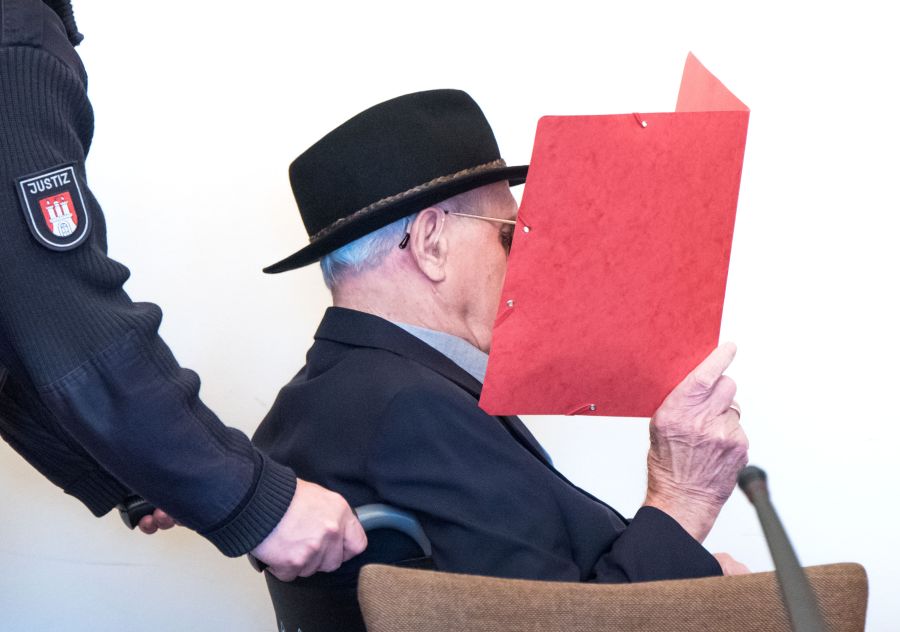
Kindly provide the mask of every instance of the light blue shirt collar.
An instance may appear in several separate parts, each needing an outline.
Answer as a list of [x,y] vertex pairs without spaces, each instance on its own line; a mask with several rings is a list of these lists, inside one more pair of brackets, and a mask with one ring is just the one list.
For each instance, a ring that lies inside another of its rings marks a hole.
[[447,357],[476,379],[480,383],[484,383],[488,359],[488,355],[464,339],[454,335],[408,324],[390,321],[397,326],[419,339]]

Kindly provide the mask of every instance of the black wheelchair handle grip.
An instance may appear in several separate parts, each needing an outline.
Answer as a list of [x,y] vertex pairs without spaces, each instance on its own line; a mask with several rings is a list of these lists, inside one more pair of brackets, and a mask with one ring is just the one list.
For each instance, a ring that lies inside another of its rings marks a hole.
[[[378,529],[390,529],[398,531],[406,535],[415,541],[422,551],[424,557],[430,557],[432,553],[431,544],[420,524],[412,513],[384,504],[366,504],[352,510],[357,517],[366,533]],[[252,567],[259,572],[263,572],[268,566],[248,553],[248,559]]]
[[130,496],[117,506],[121,518],[125,525],[130,529],[134,529],[138,524],[141,518],[147,515],[151,515],[155,509],[153,505],[138,496]]

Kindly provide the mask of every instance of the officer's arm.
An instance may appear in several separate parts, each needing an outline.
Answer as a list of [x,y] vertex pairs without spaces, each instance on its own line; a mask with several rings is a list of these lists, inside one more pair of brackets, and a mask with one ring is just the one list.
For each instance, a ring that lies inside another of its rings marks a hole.
[[119,482],[205,536],[227,554],[239,555],[255,547],[274,529],[292,501],[297,482],[290,470],[263,457],[239,431],[225,427],[198,398],[199,378],[192,372],[181,368],[157,333],[162,314],[154,304],[133,303],[122,288],[129,270],[107,257],[105,217],[87,185],[83,164],[92,136],[93,118],[81,65],[57,16],[40,2],[4,4],[0,46],[0,245],[0,333],[11,356],[0,360],[16,380],[30,383],[57,424],[74,441]]
[[[56,421],[55,417],[42,403],[31,385],[18,379],[0,366],[0,436],[45,477],[71,495],[79,499],[97,516],[105,514],[129,492],[64,431]],[[0,358],[10,362],[11,356],[4,349],[4,341],[0,335]]]

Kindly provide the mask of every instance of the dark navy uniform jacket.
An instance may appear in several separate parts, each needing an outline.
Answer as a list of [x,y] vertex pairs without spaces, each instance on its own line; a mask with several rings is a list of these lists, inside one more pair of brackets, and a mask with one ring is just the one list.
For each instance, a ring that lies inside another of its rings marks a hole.
[[198,397],[199,381],[195,373],[181,368],[157,332],[162,315],[157,305],[133,302],[123,289],[129,269],[107,256],[105,219],[87,184],[84,163],[93,136],[93,114],[86,92],[87,76],[73,45],[80,40],[67,0],[0,0],[0,435],[51,481],[82,501],[98,516],[135,492],[205,536],[228,555],[239,555],[255,547],[277,524],[290,504],[296,484],[292,472],[255,451],[246,435],[224,426]]
[[550,465],[532,434],[516,417],[492,417],[477,407],[481,384],[438,351],[389,322],[369,314],[338,308],[327,309],[304,368],[282,391],[254,436],[254,442],[277,461],[291,466],[301,478],[319,483],[343,494],[353,506],[381,501],[414,512],[432,542],[435,565],[441,570],[507,577],[579,581],[618,582],[694,577],[722,574],[717,561],[668,515],[654,508],[641,508],[630,522],[603,502],[575,486]]

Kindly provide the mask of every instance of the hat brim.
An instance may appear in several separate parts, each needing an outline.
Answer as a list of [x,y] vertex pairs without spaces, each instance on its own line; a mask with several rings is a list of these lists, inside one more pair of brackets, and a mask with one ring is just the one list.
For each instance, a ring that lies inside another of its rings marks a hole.
[[272,274],[279,273],[303,267],[316,262],[328,254],[366,235],[395,221],[424,209],[443,200],[476,188],[508,179],[510,186],[524,184],[529,165],[522,166],[504,167],[471,175],[425,189],[368,215],[349,220],[331,232],[286,258],[263,269],[265,273]]

